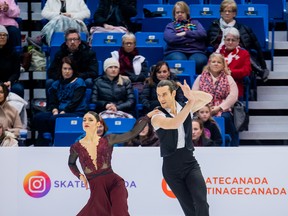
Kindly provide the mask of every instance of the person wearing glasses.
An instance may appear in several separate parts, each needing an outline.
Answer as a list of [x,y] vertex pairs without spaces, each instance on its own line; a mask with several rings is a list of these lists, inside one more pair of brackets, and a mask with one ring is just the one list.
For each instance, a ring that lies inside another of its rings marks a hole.
[[1,25],[5,26],[9,34],[10,39],[8,42],[9,46],[13,47],[17,46],[21,46],[21,33],[16,19],[14,18],[20,17],[20,9],[18,5],[16,4],[17,0],[0,0],[0,25]]
[[84,32],[88,33],[87,27],[83,21],[85,19],[90,18],[90,11],[86,4],[84,0],[47,0],[41,14],[43,18],[50,21],[41,29],[41,34],[33,38],[29,37],[27,39],[28,43],[30,43],[36,47],[40,49],[44,42],[50,46],[51,39],[54,32],[61,32],[65,31],[69,28],[76,28],[80,32]]
[[131,81],[133,86],[136,87],[142,92],[143,87],[145,79],[148,77],[148,70],[147,61],[145,61],[145,57],[141,55],[139,55],[139,51],[136,47],[136,39],[134,34],[129,32],[129,33],[124,34],[122,37],[122,47],[117,51],[115,51],[111,52],[111,56],[119,61],[120,67],[120,74],[126,76],[128,76]]
[[220,6],[220,15],[221,15],[220,19],[214,20],[211,25],[207,32],[207,42],[208,46],[211,46],[216,50],[224,44],[224,35],[223,33],[226,28],[234,27],[234,28],[238,29],[240,35],[239,40],[239,46],[245,49],[249,52],[251,56],[263,71],[261,78],[265,80],[269,76],[269,71],[267,68],[260,44],[256,36],[251,28],[245,25],[238,22],[236,18],[237,12],[237,3],[233,0],[223,0]]
[[55,56],[49,67],[47,72],[46,87],[46,96],[48,90],[51,86],[54,81],[58,79],[60,73],[61,75],[62,61],[63,57],[70,56],[76,64],[80,79],[81,77],[85,82],[87,88],[93,88],[93,80],[98,77],[98,63],[97,59],[96,54],[89,46],[86,42],[81,40],[79,30],[72,28],[68,28],[65,33],[65,42],[60,46],[60,50],[56,52]]
[[8,42],[10,39],[8,32],[5,26],[1,25],[0,26],[0,82],[3,82],[8,89],[12,92],[18,95],[23,98],[24,98],[24,88],[22,84],[18,81],[20,76],[20,55],[15,51],[13,47],[8,44]]
[[243,100],[244,94],[244,85],[243,81],[245,76],[250,76],[251,70],[250,55],[248,51],[244,49],[239,46],[240,39],[240,35],[238,30],[236,28],[232,27],[224,30],[224,44],[220,46],[216,51],[223,55],[225,59],[232,76],[236,83],[238,87],[238,94],[239,100]]

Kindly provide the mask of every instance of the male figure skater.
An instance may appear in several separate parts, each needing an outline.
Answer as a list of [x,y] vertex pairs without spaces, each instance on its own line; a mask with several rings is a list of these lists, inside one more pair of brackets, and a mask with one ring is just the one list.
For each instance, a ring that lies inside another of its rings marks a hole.
[[175,98],[177,86],[173,81],[167,80],[161,80],[157,86],[157,96],[161,105],[158,109],[162,111],[162,113],[154,115],[150,121],[155,129],[160,140],[160,145],[161,157],[163,157],[163,165],[162,170],[164,178],[177,198],[186,216],[209,216],[209,206],[207,202],[207,191],[205,182],[198,163],[193,154],[194,147],[192,141],[192,122],[190,113],[199,109],[211,101],[212,97],[210,94],[198,91],[192,91],[185,81],[183,85],[179,84],[185,96],[189,101],[185,104],[181,104],[176,101]]

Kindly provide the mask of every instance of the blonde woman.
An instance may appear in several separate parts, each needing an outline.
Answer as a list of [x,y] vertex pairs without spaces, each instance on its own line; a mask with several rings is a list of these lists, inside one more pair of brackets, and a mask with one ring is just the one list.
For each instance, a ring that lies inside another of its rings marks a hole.
[[225,121],[225,127],[226,133],[230,134],[232,139],[231,144],[233,146],[239,146],[238,136],[233,120],[231,109],[238,98],[238,89],[237,85],[231,75],[226,63],[225,58],[221,54],[217,53],[212,53],[209,58],[207,66],[205,66],[201,75],[197,77],[193,85],[192,90],[200,90],[208,93],[212,95],[213,97],[211,104],[211,110],[212,116],[220,116],[224,117]]

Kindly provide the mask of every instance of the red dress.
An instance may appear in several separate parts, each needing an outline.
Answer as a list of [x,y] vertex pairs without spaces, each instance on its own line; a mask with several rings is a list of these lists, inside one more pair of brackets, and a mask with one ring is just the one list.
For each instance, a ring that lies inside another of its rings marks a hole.
[[96,150],[97,152],[97,157],[96,162],[98,169],[95,166],[86,148],[79,142],[74,143],[70,148],[70,154],[68,164],[73,174],[79,178],[80,172],[76,164],[78,158],[85,175],[89,183],[90,190],[91,192],[90,197],[87,203],[77,215],[78,216],[129,216],[127,201],[128,195],[124,180],[113,171],[111,165],[112,153],[114,144],[119,143],[126,142],[139,134],[143,129],[149,120],[146,116],[144,119],[135,125],[132,131],[122,134],[109,134],[99,139],[99,143]]

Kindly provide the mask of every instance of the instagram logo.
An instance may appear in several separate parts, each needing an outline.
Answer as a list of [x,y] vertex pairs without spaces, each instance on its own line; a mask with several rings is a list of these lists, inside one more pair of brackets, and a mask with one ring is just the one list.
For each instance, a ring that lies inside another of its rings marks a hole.
[[166,179],[162,179],[162,189],[163,191],[168,197],[172,198],[176,198],[176,197],[170,188],[165,180]]
[[30,196],[34,198],[40,198],[44,196],[50,191],[51,185],[51,181],[48,175],[45,173],[41,171],[33,171],[26,175],[25,179],[24,177],[23,186],[26,193]]

